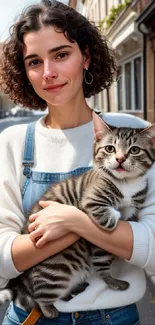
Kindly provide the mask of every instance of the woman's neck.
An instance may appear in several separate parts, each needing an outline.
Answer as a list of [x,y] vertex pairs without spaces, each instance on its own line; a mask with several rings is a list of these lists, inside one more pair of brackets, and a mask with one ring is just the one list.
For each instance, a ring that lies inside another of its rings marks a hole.
[[92,119],[92,111],[85,101],[84,102],[84,103],[77,105],[71,106],[73,105],[67,105],[59,107],[49,107],[49,113],[45,119],[45,123],[48,128],[61,129],[67,129],[77,127],[87,123],[91,121]]

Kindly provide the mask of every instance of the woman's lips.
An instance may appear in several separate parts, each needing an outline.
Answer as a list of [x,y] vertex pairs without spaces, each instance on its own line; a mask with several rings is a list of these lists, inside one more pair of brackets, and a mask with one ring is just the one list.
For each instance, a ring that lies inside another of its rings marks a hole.
[[43,89],[50,92],[52,92],[57,91],[63,88],[66,84],[62,84],[60,85],[52,85],[46,88]]

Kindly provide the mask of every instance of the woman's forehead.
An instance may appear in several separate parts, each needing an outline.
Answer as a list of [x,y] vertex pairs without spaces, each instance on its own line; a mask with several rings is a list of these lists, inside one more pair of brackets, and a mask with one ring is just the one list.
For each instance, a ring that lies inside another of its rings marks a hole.
[[39,51],[43,48],[47,50],[47,51],[51,51],[62,46],[70,48],[78,48],[78,44],[75,42],[70,42],[64,34],[64,33],[52,26],[47,26],[49,27],[43,27],[39,30],[37,31],[33,31],[25,34],[23,39],[24,43],[24,53],[30,50],[34,51],[35,50]]

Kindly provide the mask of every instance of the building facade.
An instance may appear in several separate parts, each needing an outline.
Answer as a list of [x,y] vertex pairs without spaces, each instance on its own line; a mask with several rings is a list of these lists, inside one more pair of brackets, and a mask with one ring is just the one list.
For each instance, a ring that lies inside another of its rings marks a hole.
[[95,107],[105,111],[122,112],[129,113],[143,118],[153,122],[155,121],[155,22],[155,1],[153,0],[82,0],[82,6],[79,11],[87,17],[91,21],[95,21],[96,25],[100,27],[106,35],[112,48],[116,50],[118,66],[118,76],[110,89],[102,91],[102,92],[91,99],[91,104]]
[[155,1],[153,0],[142,0],[137,4],[139,5],[138,9],[139,13],[138,17],[136,21],[138,30],[142,33],[143,39],[143,48],[144,68],[145,72],[144,73],[144,97],[145,95],[144,102],[145,100],[144,114],[145,118],[154,123],[155,119]]

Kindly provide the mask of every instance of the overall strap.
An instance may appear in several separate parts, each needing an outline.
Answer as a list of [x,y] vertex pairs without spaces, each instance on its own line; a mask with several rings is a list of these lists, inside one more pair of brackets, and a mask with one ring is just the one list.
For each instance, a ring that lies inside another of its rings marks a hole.
[[24,167],[23,174],[28,177],[31,177],[31,168],[34,164],[34,154],[35,136],[35,126],[36,122],[30,122],[32,123],[28,124],[26,133],[25,144],[24,155],[22,164]]

